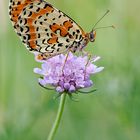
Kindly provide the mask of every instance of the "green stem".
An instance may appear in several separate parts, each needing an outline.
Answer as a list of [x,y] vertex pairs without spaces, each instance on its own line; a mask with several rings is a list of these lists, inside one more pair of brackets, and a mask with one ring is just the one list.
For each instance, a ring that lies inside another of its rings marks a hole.
[[63,93],[61,96],[61,97],[58,110],[56,118],[52,128],[50,132],[47,140],[53,140],[55,134],[57,130],[60,123],[60,122],[64,108],[65,101],[66,97],[66,93]]

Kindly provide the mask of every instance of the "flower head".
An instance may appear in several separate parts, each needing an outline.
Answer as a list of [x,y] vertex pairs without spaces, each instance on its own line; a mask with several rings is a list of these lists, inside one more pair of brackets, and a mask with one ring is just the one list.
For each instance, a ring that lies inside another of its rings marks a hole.
[[96,65],[92,64],[100,58],[101,57],[95,57],[89,60],[87,56],[75,56],[71,53],[69,53],[67,61],[64,60],[66,60],[66,56],[62,54],[49,59],[45,61],[41,61],[42,63],[42,68],[35,68],[34,71],[35,73],[40,74],[42,78],[39,78],[39,83],[45,87],[48,85],[55,87],[56,91],[60,93],[65,92],[71,93],[75,92],[80,89],[90,87],[94,84],[93,83],[91,79],[90,81],[90,76],[99,72],[103,70],[103,67],[97,67]]

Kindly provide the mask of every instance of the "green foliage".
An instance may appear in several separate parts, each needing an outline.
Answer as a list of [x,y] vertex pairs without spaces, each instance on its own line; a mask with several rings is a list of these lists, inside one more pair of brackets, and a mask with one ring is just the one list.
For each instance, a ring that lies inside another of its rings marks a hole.
[[[140,33],[140,20],[138,15],[140,1],[134,2],[130,0],[106,0],[102,1],[96,0],[72,0],[68,1],[64,0],[53,0],[52,3],[70,16],[86,31],[90,31],[95,23],[103,14],[107,8],[111,10],[110,14],[102,20],[98,26],[103,26],[115,24],[116,26],[116,30],[108,29],[104,29],[97,31],[97,36],[95,44],[90,43],[87,48],[87,50],[94,54],[101,56],[102,58],[98,64],[104,66],[105,70],[101,73],[93,78],[95,82],[95,85],[98,90],[93,94],[86,95],[80,94],[78,97],[80,101],[75,103],[67,98],[67,101],[64,112],[59,130],[56,135],[56,140],[136,140],[140,139],[140,85],[140,75],[139,77],[140,67],[139,63],[140,57],[140,41],[139,37]],[[49,132],[55,117],[58,106],[58,100],[53,100],[54,93],[51,90],[51,93],[40,87],[37,82],[38,75],[33,73],[33,68],[38,66],[41,64],[36,63],[32,54],[28,53],[15,33],[8,18],[7,2],[4,4],[4,0],[0,0],[0,5],[4,5],[6,6],[0,14],[0,80],[0,140],[45,140]]]

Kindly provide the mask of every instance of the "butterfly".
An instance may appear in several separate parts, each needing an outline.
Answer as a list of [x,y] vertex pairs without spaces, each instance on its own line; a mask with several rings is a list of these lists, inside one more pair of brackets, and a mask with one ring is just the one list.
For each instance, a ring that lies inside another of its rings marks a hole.
[[9,11],[10,19],[15,30],[29,51],[37,54],[37,59],[40,60],[46,60],[52,57],[68,51],[69,50],[73,52],[75,52],[78,50],[83,50],[83,49],[88,43],[89,42],[95,42],[96,33],[95,29],[88,33],[84,32],[82,28],[72,19],[64,13],[61,11],[57,9],[49,3],[43,0],[10,0]]

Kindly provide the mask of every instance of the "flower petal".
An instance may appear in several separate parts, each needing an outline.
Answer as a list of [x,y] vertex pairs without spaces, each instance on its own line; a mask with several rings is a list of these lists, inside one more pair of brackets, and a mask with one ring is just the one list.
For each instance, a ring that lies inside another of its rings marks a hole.
[[60,93],[64,92],[64,89],[62,87],[58,86],[56,89],[56,91]]

